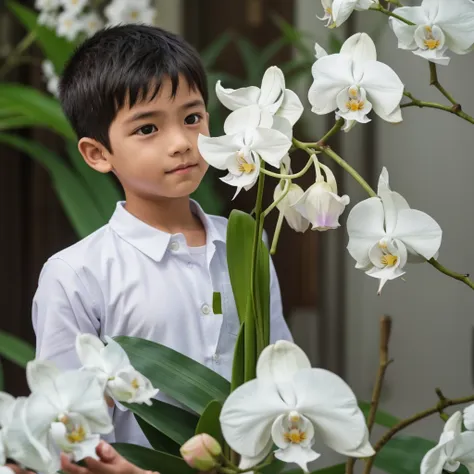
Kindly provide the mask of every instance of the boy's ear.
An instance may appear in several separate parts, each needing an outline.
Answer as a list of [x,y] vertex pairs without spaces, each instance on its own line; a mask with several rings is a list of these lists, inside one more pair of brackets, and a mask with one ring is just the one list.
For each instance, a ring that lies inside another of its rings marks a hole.
[[110,154],[102,144],[92,138],[84,137],[78,141],[78,148],[86,163],[92,168],[101,173],[107,173],[112,171],[112,165],[109,158]]

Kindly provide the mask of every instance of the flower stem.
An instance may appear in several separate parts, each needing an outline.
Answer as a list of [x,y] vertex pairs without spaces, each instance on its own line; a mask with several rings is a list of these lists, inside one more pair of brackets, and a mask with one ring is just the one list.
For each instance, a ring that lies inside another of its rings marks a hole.
[[386,2],[394,5],[398,7],[402,7],[403,6],[401,2],[398,0],[386,0]]
[[460,109],[461,109],[461,107],[459,103],[445,90],[443,86],[439,83],[437,73],[437,68],[436,64],[430,61],[429,63],[430,73],[430,85],[432,85],[436,87],[454,106]]
[[442,273],[464,283],[472,289],[474,290],[474,282],[469,278],[469,274],[463,274],[457,273],[448,269],[442,265],[436,260],[433,258],[427,261],[435,268]]
[[[439,401],[436,406],[416,414],[411,417],[401,421],[387,432],[373,447],[377,454],[393,436],[400,431],[410,425],[433,414],[442,412],[446,407],[468,403],[474,401],[474,395],[457,399],[449,399],[445,398]],[[376,455],[375,455],[368,459],[364,470],[364,474],[369,474],[374,462]]]
[[279,179],[284,179],[288,180],[296,179],[303,176],[308,170],[311,166],[313,161],[313,156],[310,156],[309,160],[308,161],[303,169],[297,173],[289,175],[285,174],[274,173],[263,168],[260,169],[261,173],[265,174],[272,177]]
[[37,34],[36,30],[32,30],[18,43],[16,47],[8,56],[5,62],[0,69],[0,79],[3,79],[13,67],[21,62],[21,57],[24,52],[30,47],[37,38]]
[[422,101],[415,98],[413,96],[410,92],[404,92],[405,96],[411,99],[411,102],[403,104],[401,104],[401,108],[416,106],[422,108],[424,107],[437,109],[445,111],[453,114],[473,124],[474,124],[474,117],[467,114],[460,109],[460,107],[454,106],[448,106],[437,103],[431,102]]
[[291,184],[291,180],[287,179],[285,183],[285,186],[282,193],[278,199],[277,199],[269,206],[262,213],[264,218],[285,198],[289,191]]
[[334,135],[341,129],[344,124],[344,120],[345,119],[341,118],[337,120],[333,126],[321,139],[316,142],[308,142],[304,143],[299,141],[294,138],[292,140],[295,147],[306,150],[310,155],[312,151],[308,148],[314,147],[318,147],[323,146],[330,137]]
[[396,14],[385,8],[381,5],[379,4],[375,4],[370,7],[370,10],[377,11],[378,11],[386,15],[397,19],[402,22],[411,26],[415,26],[415,23],[412,22]]
[[284,219],[284,214],[280,211],[278,218],[274,234],[272,241],[270,252],[270,255],[274,255],[276,252],[277,247],[280,234],[282,226]]

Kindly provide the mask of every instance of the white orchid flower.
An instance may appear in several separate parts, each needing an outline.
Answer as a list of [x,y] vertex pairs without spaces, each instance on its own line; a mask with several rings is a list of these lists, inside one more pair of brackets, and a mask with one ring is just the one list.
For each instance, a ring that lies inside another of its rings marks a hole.
[[261,109],[256,105],[239,109],[229,115],[224,125],[225,136],[217,137],[198,136],[198,148],[205,161],[217,169],[228,170],[228,175],[220,179],[229,184],[237,187],[234,199],[242,188],[248,190],[256,183],[260,170],[260,158],[273,167],[279,168],[283,158],[291,146],[291,140],[286,134],[274,129],[260,127],[262,120]]
[[461,432],[462,424],[462,416],[460,410],[451,416],[446,422],[438,444],[425,455],[422,461],[420,469],[420,474],[442,474],[443,469],[450,472],[456,471],[462,464],[466,466],[470,472],[474,472],[474,432],[469,431]]
[[[292,206],[306,219],[311,222],[313,230],[325,231],[331,229],[335,229],[340,226],[338,220],[345,208],[349,204],[350,200],[348,195],[339,196],[335,177],[330,168],[320,163],[314,155],[315,166],[317,178],[315,183],[307,189],[305,193]],[[321,170],[323,170],[326,177],[326,180],[323,176]]]
[[387,170],[384,167],[379,179],[378,196],[367,199],[355,205],[349,214],[347,221],[347,229],[349,236],[349,240],[347,248],[352,257],[356,260],[356,268],[364,269],[369,276],[380,279],[379,294],[386,282],[404,274],[404,267],[407,262],[416,263],[423,262],[437,255],[442,240],[442,230],[436,221],[428,215],[418,210],[411,209],[405,199],[399,194],[390,190]]
[[55,25],[57,36],[64,37],[70,41],[74,41],[82,28],[81,22],[77,21],[76,13],[65,10],[57,16]]
[[395,9],[393,13],[398,15],[415,24],[409,25],[393,17],[389,18],[390,25],[398,39],[398,47],[405,50],[411,50],[415,54],[435,63],[442,65],[449,65],[450,58],[445,54],[448,49],[457,54],[465,54],[469,52],[474,43],[474,3],[470,0],[423,0],[420,6],[410,7],[402,7]]
[[152,6],[150,0],[135,0],[132,2],[124,0],[112,0],[104,9],[104,13],[108,21],[108,26],[112,26],[120,24],[135,23],[153,24],[156,13],[156,11]]
[[223,88],[220,80],[216,84],[216,94],[222,104],[230,110],[234,111],[241,108],[256,105],[260,108],[266,122],[272,121],[268,119],[275,115],[287,119],[293,125],[296,123],[303,113],[304,108],[297,94],[290,90],[285,88],[285,79],[282,71],[277,66],[271,66],[266,71],[262,79],[261,87],[252,86],[238,89]]
[[376,60],[376,52],[375,45],[370,37],[364,33],[357,33],[346,40],[341,48],[340,53],[319,58],[313,65],[312,72],[314,80],[309,90],[308,98],[312,106],[312,111],[317,114],[326,114],[335,110],[338,115],[349,121],[354,120],[362,124],[370,120],[365,116],[372,110],[380,117],[389,122],[400,122],[402,119],[399,105],[403,95],[404,86],[397,74],[388,66]]
[[[310,222],[299,213],[293,206],[304,194],[304,192],[302,188],[296,184],[292,183],[288,185],[286,183],[284,187],[289,186],[288,192],[282,200],[277,204],[277,208],[284,217],[289,226],[297,232],[304,232],[308,229]],[[285,190],[279,183],[274,190],[274,201],[278,200]]]
[[474,431],[474,404],[470,405],[464,409],[463,413],[463,417],[464,425],[465,426],[467,430]]
[[318,59],[319,59],[328,55],[327,51],[321,46],[317,43],[315,43],[315,58]]
[[5,433],[9,455],[16,461],[32,469],[47,473],[56,472],[60,466],[60,450],[71,454],[74,460],[78,461],[88,456],[96,457],[95,449],[100,439],[99,434],[109,433],[114,429],[104,397],[103,388],[93,373],[77,371],[60,372],[51,362],[35,360],[27,364],[27,378],[32,394],[27,398],[16,399],[12,416],[14,423],[10,423]]
[[347,20],[354,10],[360,11],[367,10],[373,5],[379,3],[378,0],[321,0],[321,3],[324,10],[324,16],[316,18],[327,22],[325,26],[332,28],[340,26]]
[[312,368],[307,357],[299,347],[289,341],[280,341],[264,349],[259,358],[257,366],[257,378],[244,384],[231,393],[225,402],[221,413],[220,420],[224,437],[233,450],[243,455],[240,466],[243,470],[255,466],[269,454],[274,443],[279,448],[275,453],[275,457],[285,462],[294,462],[307,472],[307,463],[319,458],[319,454],[311,448],[317,439],[323,441],[327,446],[344,455],[359,457],[372,456],[374,452],[368,441],[368,433],[363,414],[358,407],[356,398],[349,386],[338,376],[326,370]]
[[139,404],[144,403],[148,405],[152,404],[151,399],[155,397],[159,390],[154,388],[149,380],[134,368],[131,364],[128,356],[123,348],[116,341],[106,336],[107,346],[96,336],[91,334],[79,334],[76,339],[76,351],[80,360],[83,365],[83,370],[94,373],[98,378],[105,388],[105,393],[112,398],[119,402],[135,403]]
[[81,21],[83,26],[83,30],[85,31],[88,36],[92,36],[100,29],[104,26],[101,18],[97,12],[92,11],[82,16]]
[[88,0],[59,0],[60,5],[63,7],[65,11],[67,11],[73,15],[78,15],[84,8],[88,3]]
[[12,417],[13,409],[15,402],[15,398],[9,394],[5,392],[0,392],[0,466],[4,465],[8,456],[8,450],[6,444],[6,440],[5,433],[8,426],[10,425]]

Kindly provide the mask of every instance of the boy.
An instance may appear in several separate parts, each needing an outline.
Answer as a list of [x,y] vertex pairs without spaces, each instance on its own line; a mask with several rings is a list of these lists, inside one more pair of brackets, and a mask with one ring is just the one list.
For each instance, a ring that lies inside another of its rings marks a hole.
[[[79,362],[75,353],[75,338],[78,333],[92,333],[101,337],[122,335],[139,337],[161,343],[191,357],[230,380],[233,352],[239,326],[226,263],[226,218],[207,215],[189,196],[199,185],[208,167],[200,155],[197,146],[198,133],[209,135],[206,107],[208,96],[205,72],[196,51],[181,38],[161,29],[140,25],[125,25],[102,30],[79,47],[66,66],[60,84],[60,102],[79,139],[78,147],[86,163],[98,172],[115,174],[124,189],[126,201],[118,204],[109,223],[81,241],[51,257],[43,267],[33,305],[33,323],[37,339],[37,358],[52,360],[62,369],[79,367]],[[108,440],[150,446],[131,412],[113,409],[115,432]],[[283,317],[277,276],[271,267],[271,340],[292,339]],[[213,314],[212,297],[215,291],[221,292],[223,315]],[[174,403],[160,393],[157,398]]]

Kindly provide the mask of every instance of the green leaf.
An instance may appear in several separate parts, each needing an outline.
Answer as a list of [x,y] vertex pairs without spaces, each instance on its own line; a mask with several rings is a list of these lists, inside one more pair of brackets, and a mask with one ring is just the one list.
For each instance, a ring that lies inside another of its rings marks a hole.
[[113,446],[119,453],[132,463],[145,470],[149,470],[157,472],[161,474],[196,474],[196,471],[187,465],[183,459],[166,453],[135,445],[122,443],[114,443]]
[[262,65],[266,66],[272,59],[285,45],[289,44],[288,38],[282,37],[270,43],[261,51],[260,58]]
[[419,474],[422,459],[426,453],[437,444],[433,441],[422,438],[413,436],[399,436],[391,439],[381,450],[377,455],[374,462],[375,466],[390,474]]
[[212,304],[214,314],[222,314],[222,308],[221,293],[217,292],[214,292],[213,295],[213,306]]
[[221,427],[219,419],[223,404],[213,399],[208,405],[204,411],[196,427],[195,434],[207,433],[208,434],[218,441],[221,446],[224,444],[224,439],[222,434]]
[[78,176],[82,177],[83,183],[88,190],[104,220],[108,221],[113,213],[117,202],[123,199],[123,195],[119,190],[113,179],[110,175],[101,173],[93,169],[87,165],[82,156],[78,150],[75,142],[68,140],[66,143],[66,148],[73,166],[77,172]]
[[55,99],[33,88],[33,87],[10,83],[0,83],[0,110],[7,109],[14,115],[20,117],[24,117],[32,123],[51,129],[66,138],[75,139],[76,137],[74,132],[62,111],[58,101]]
[[260,59],[260,53],[254,45],[245,37],[239,37],[236,41],[237,46],[242,58],[246,72],[246,80],[247,86],[259,86],[261,81],[261,74],[265,66]]
[[[381,410],[376,411],[375,423],[376,423],[387,428],[391,428],[399,423],[401,420],[390,414]],[[363,401],[359,401],[358,403],[361,410],[366,418],[367,420],[370,409],[370,405],[371,406],[370,402]]]
[[27,342],[11,334],[0,330],[0,355],[6,359],[24,368],[26,368],[27,363],[35,358],[35,350],[33,346]]
[[40,119],[18,115],[7,117],[0,117],[0,130],[7,130],[12,129],[25,128],[40,125]]
[[229,382],[212,370],[184,355],[163,345],[142,339],[133,337],[121,336],[114,338],[127,352],[133,366],[151,380],[152,384],[166,394],[198,413],[202,414],[209,403],[213,400],[217,400],[223,403],[229,394],[230,386]]
[[204,49],[200,53],[200,57],[206,69],[211,68],[219,56],[232,39],[232,35],[228,32],[225,32],[213,41]]
[[152,407],[145,404],[133,404],[123,403],[124,406],[128,408],[135,414],[179,445],[183,444],[194,435],[195,430],[198,423],[198,418],[193,414],[180,408],[158,400],[152,400]]
[[39,144],[25,138],[14,135],[0,134],[0,143],[4,143],[17,149],[29,155],[47,169],[51,177],[52,181],[65,212],[79,237],[83,238],[105,224],[107,220],[103,218],[88,190],[84,186],[79,178],[63,163],[61,158],[48,149]]
[[234,352],[232,372],[231,391],[234,390],[245,382],[245,337],[244,339],[245,331],[245,321],[241,325],[237,339]]
[[134,414],[135,418],[143,432],[150,444],[154,449],[158,451],[162,451],[173,455],[180,456],[180,451],[179,453],[180,446],[172,440],[138,416],[139,415]]
[[263,330],[263,337],[265,346],[270,343],[270,258],[268,249],[262,239],[258,252],[256,276],[256,291],[257,313],[260,322],[260,326]]
[[38,14],[33,10],[18,3],[13,1],[8,1],[7,6],[28,31],[35,31],[37,38],[37,42],[47,58],[52,62],[58,75],[62,73],[65,64],[74,51],[75,44],[68,41],[64,38],[58,37],[54,31],[37,23]]

